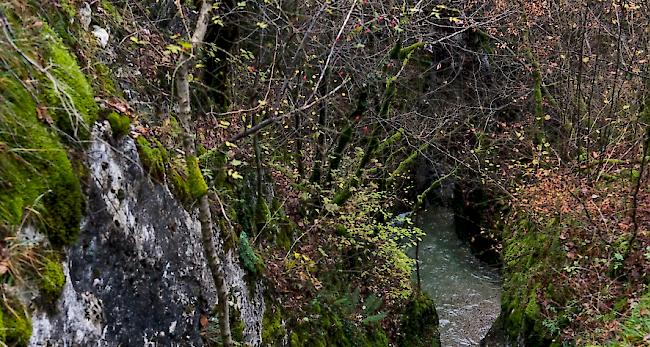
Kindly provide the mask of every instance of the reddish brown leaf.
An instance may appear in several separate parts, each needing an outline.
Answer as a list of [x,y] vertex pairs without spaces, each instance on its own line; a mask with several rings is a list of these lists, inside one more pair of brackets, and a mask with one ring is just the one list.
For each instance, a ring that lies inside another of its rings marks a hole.
[[207,327],[207,326],[209,322],[207,315],[201,315],[200,320],[200,326],[203,328]]
[[41,121],[49,125],[53,125],[54,121],[50,116],[46,107],[41,105],[40,105],[36,107],[37,114],[37,118]]
[[125,115],[130,116],[132,115],[131,107],[129,105],[126,101],[116,98],[110,98],[105,101],[106,105],[111,108]]

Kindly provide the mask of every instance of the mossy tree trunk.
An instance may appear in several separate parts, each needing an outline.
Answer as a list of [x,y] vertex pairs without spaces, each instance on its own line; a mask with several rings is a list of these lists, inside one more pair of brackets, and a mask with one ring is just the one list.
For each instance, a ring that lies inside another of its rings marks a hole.
[[181,54],[176,86],[180,109],[179,116],[183,131],[183,145],[193,198],[197,199],[199,204],[199,219],[201,226],[201,234],[204,251],[217,292],[219,304],[219,323],[224,346],[229,347],[233,346],[229,322],[228,289],[225,282],[223,264],[217,253],[217,248],[213,238],[213,226],[209,200],[207,192],[207,186],[198,165],[196,157],[195,133],[192,119],[191,96],[189,84],[190,68],[193,64],[195,51],[199,49],[201,41],[203,42],[210,19],[210,13],[213,7],[213,1],[202,1],[199,14],[191,41],[193,51],[191,55]]
[[336,193],[333,200],[336,204],[340,205],[346,202],[351,195],[351,188],[358,186],[364,169],[376,154],[381,147],[379,137],[382,130],[382,121],[388,118],[391,105],[397,92],[396,82],[404,69],[408,64],[413,54],[416,50],[424,45],[425,43],[419,42],[403,48],[399,42],[398,42],[389,54],[390,58],[401,60],[401,67],[397,74],[386,78],[385,88],[381,98],[378,117],[380,122],[376,122],[367,140],[366,149],[359,165],[358,166],[354,176],[344,187]]
[[356,109],[350,116],[345,126],[340,133],[338,143],[332,154],[332,157],[329,164],[329,170],[326,179],[326,185],[330,186],[333,179],[334,172],[339,169],[344,152],[352,138],[354,125],[361,120],[367,110],[368,103],[367,100],[368,96],[367,92],[362,92],[358,99]]
[[524,54],[526,58],[531,65],[532,69],[533,87],[534,114],[535,120],[535,125],[532,132],[534,138],[538,144],[543,144],[545,141],[544,119],[545,115],[543,104],[544,100],[542,89],[543,87],[541,69],[539,61],[533,50],[532,42],[529,36],[529,31],[527,26],[528,18],[525,6],[523,2],[519,1],[519,5],[522,13],[525,25],[522,31],[524,43]]

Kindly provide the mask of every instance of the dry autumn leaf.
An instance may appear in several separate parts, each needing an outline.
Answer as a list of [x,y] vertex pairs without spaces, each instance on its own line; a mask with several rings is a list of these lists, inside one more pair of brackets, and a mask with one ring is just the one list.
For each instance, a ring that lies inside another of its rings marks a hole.
[[207,326],[209,322],[207,315],[201,315],[200,320],[200,326],[203,328],[207,327]]
[[53,125],[54,124],[54,120],[50,117],[47,107],[46,107],[42,105],[38,105],[36,109],[37,114],[37,118],[41,121],[49,125]]

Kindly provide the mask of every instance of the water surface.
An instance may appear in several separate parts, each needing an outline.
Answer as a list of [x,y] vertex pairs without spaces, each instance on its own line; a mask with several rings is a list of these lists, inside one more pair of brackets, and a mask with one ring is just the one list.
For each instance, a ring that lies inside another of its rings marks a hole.
[[500,312],[500,279],[497,271],[472,255],[468,245],[460,241],[456,235],[453,214],[450,209],[443,207],[435,207],[419,213],[415,218],[416,225],[426,233],[419,247],[421,285],[423,290],[429,294],[435,302],[440,320],[440,329],[442,346],[477,346],[488,331]]

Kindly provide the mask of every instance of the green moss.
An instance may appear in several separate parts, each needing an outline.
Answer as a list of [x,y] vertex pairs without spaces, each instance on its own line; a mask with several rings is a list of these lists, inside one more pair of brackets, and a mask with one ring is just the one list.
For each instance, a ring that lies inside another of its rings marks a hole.
[[536,321],[540,319],[541,319],[540,312],[540,308],[538,303],[537,302],[537,294],[536,290],[532,290],[529,295],[528,302],[525,309],[525,314],[528,319],[532,321]]
[[171,185],[171,189],[174,194],[181,200],[187,202],[191,202],[192,198],[189,185],[186,179],[187,176],[185,167],[183,166],[171,164],[169,169],[167,173],[167,177]]
[[9,308],[7,300],[5,301],[0,312],[1,319],[2,323],[1,327],[3,328],[0,337],[2,337],[1,341],[10,346],[27,346],[32,332],[32,325],[30,317],[26,313],[21,305],[11,305],[13,306],[18,306]]
[[[550,220],[543,229],[538,228],[532,223],[523,217],[512,225],[504,228],[504,249],[503,253],[504,269],[504,291],[502,297],[502,312],[508,312],[504,320],[504,329],[513,339],[523,335],[528,346],[544,346],[550,344],[558,330],[551,331],[543,325],[544,320],[538,301],[538,295],[540,288],[535,276],[546,273],[548,268],[561,268],[565,259],[559,245],[557,220]],[[562,305],[564,295],[562,289],[558,289],[552,286],[547,286],[548,296]],[[563,319],[559,319],[557,323],[562,324],[566,323]],[[564,312],[559,312],[557,317],[561,317]]]
[[56,245],[70,244],[75,241],[78,234],[81,216],[82,198],[80,183],[65,150],[54,133],[38,120],[36,113],[36,106],[30,94],[22,84],[9,75],[0,74],[0,140],[10,149],[0,153],[0,230],[15,232],[15,226],[21,224],[24,214],[30,207],[40,212],[40,217],[34,220],[41,222],[52,243]]
[[7,333],[4,323],[4,314],[2,310],[0,310],[0,341],[5,342]]
[[264,313],[262,325],[262,345],[267,346],[271,345],[275,345],[281,342],[284,337],[286,333],[286,329],[283,325],[281,312],[278,308],[274,307],[267,307]]
[[230,316],[230,321],[231,333],[233,340],[239,342],[243,341],[245,324],[241,319],[241,314],[239,310],[233,307],[229,310]]
[[337,226],[336,224],[335,230],[336,234],[340,236],[346,237],[350,234],[346,227],[342,224],[338,224]]
[[258,197],[257,200],[255,212],[255,222],[258,230],[261,230],[267,223],[271,221],[271,215],[270,210],[266,201],[263,197]]
[[300,338],[296,332],[292,332],[290,335],[290,346],[293,347],[298,347],[303,346],[303,345]]
[[109,1],[107,0],[102,0],[101,2],[101,6],[102,8],[109,17],[117,24],[122,24],[124,20],[122,16],[115,6]]
[[59,0],[59,3],[65,14],[71,19],[75,17],[77,12],[76,6],[75,6],[73,1],[69,0]]
[[[16,226],[21,224],[25,212],[38,211],[39,215],[33,221],[42,223],[43,229],[54,245],[70,244],[75,241],[78,234],[81,216],[82,196],[79,180],[57,133],[48,127],[51,121],[63,130],[79,139],[87,136],[89,127],[95,120],[97,109],[93,95],[83,73],[58,36],[45,23],[40,34],[25,32],[22,28],[17,31],[21,48],[33,56],[39,57],[52,66],[47,68],[57,85],[50,79],[28,67],[11,55],[0,54],[13,74],[0,73],[0,141],[9,149],[0,154],[0,229],[14,234]],[[42,83],[23,83],[18,78],[26,80],[38,76]],[[66,101],[67,109],[62,106],[61,98]],[[71,137],[62,135],[65,140]]]
[[188,182],[190,194],[195,200],[207,194],[208,188],[198,163],[197,157],[193,156],[188,156],[186,159],[187,163],[188,177]]
[[433,301],[424,293],[417,293],[406,306],[405,311],[403,314],[400,329],[399,346],[405,347],[428,346],[440,346],[440,339],[438,327],[438,316]]
[[130,121],[129,117],[119,114],[115,112],[111,112],[106,118],[111,126],[112,131],[114,137],[118,138],[128,134],[130,129]]
[[85,140],[89,137],[89,129],[96,119],[98,110],[91,87],[76,61],[61,40],[46,24],[43,31],[44,38],[49,50],[47,58],[52,65],[51,73],[55,81],[44,78],[44,82],[47,86],[47,97],[54,120],[59,128],[66,133],[76,139]]
[[46,302],[52,303],[56,301],[62,292],[65,282],[65,278],[62,266],[60,262],[57,258],[46,258],[44,262],[43,267],[40,272],[41,278],[39,288],[42,295]]
[[96,76],[94,84],[98,93],[110,95],[118,95],[122,93],[116,88],[112,78],[112,74],[113,75],[108,66],[102,63],[98,63],[94,65]]
[[[44,196],[43,200],[45,205],[43,216],[48,236],[51,242],[56,245],[69,245],[75,242],[78,236],[82,214],[81,207],[83,200],[80,184],[70,166],[70,171],[59,169],[50,182],[50,192]],[[69,162],[61,158],[60,164],[64,165]]]
[[156,141],[156,145],[154,147],[145,137],[141,136],[136,139],[136,142],[142,163],[146,171],[153,177],[159,180],[163,180],[165,173],[165,163],[168,156],[166,151],[162,145]]
[[400,49],[399,54],[398,52],[398,57],[400,60],[404,60],[410,58],[410,57],[416,49],[424,46],[424,42],[419,42]]
[[355,317],[361,312],[356,305],[350,305],[348,297],[336,299],[323,297],[313,300],[305,312],[300,312],[300,316],[293,316],[288,319],[287,328],[290,332],[289,337],[290,345],[295,346],[372,346],[379,347],[388,346],[388,340],[384,330],[377,322],[358,324]]
[[[197,155],[199,158],[203,155],[204,155],[208,152],[204,145],[202,144],[198,144],[196,149]],[[177,126],[177,121],[172,117],[170,121],[170,125],[173,127],[174,122],[175,122]]]
[[295,224],[291,220],[283,224],[276,236],[275,239],[276,244],[282,248],[282,249],[287,250],[291,247],[293,234],[296,229]]

